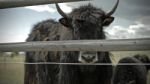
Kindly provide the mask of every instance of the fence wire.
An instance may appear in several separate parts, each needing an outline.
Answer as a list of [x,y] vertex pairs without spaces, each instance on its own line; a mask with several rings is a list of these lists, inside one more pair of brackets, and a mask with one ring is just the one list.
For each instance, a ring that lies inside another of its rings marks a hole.
[[100,66],[107,65],[150,65],[150,63],[120,63],[116,64],[110,63],[65,63],[51,62],[36,62],[32,63],[28,62],[0,62],[0,64],[18,64],[31,65],[102,65]]

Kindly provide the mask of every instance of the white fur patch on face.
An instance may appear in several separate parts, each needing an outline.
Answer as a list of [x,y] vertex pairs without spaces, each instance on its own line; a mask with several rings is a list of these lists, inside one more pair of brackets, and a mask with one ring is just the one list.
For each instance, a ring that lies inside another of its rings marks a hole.
[[97,52],[91,51],[80,51],[80,52],[79,56],[78,61],[82,63],[96,63],[98,61],[98,57]]

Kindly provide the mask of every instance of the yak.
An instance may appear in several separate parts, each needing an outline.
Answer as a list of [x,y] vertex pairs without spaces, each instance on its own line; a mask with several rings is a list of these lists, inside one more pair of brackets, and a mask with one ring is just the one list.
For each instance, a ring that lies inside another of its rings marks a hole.
[[[118,6],[119,2],[119,0],[117,0],[117,2],[111,11],[107,13],[102,10],[103,9],[97,8],[95,7],[90,4],[73,9],[72,13],[67,14],[63,12],[57,3],[56,4],[57,11],[59,12],[62,17],[62,18],[59,19],[59,22],[55,21],[51,19],[44,21],[41,22],[34,26],[34,27],[29,35],[27,39],[28,43],[30,41],[39,41],[70,40],[91,40],[104,39],[106,38],[103,29],[104,31],[103,27],[108,26],[114,21],[114,17],[112,15],[116,10]],[[112,76],[112,65],[106,65],[100,66],[92,65],[94,66],[88,65],[58,65],[38,64],[36,65],[25,65],[25,84],[100,84],[98,83],[105,84],[110,84]],[[40,52],[26,52],[26,62],[50,62],[71,63],[112,63],[110,59],[109,52],[103,52],[95,51],[97,52],[87,51],[73,51],[69,52],[69,51],[62,52],[56,51],[57,52],[47,51],[42,51]]]
[[138,54],[133,56],[144,64],[147,64],[145,66],[147,70],[147,73],[149,69],[150,71],[150,64],[149,66],[150,60],[150,58],[146,55],[140,55]]
[[[147,78],[147,76],[148,72],[147,74],[149,67],[150,66],[146,66],[142,64],[145,63],[149,63],[149,58],[145,55],[136,55],[132,57],[126,57],[122,59],[118,62],[118,64],[115,68],[113,75],[112,84],[146,84]],[[125,65],[118,65],[122,63],[129,63]],[[135,64],[132,65],[132,63],[133,63]],[[131,63],[131,66],[130,64]]]
[[[25,65],[25,77],[24,77],[25,79],[24,84],[57,84],[57,77],[58,79],[57,75],[59,71],[58,66],[59,65],[42,64],[38,64],[34,65]],[[58,40],[58,38],[57,33],[59,32],[58,28],[60,27],[58,26],[62,26],[59,23],[54,21],[55,20],[47,20],[42,22],[41,22],[34,26],[34,29],[33,27],[32,31],[27,39],[28,42],[33,41],[45,41]],[[59,62],[59,56],[60,56],[58,52],[42,51],[38,52],[26,52],[26,57],[25,62],[33,63],[44,62]]]

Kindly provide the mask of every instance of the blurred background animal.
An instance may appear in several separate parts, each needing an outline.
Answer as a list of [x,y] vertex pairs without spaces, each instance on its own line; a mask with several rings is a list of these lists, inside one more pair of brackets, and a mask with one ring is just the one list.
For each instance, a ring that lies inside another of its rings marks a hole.
[[[144,64],[143,66],[143,62],[146,63],[149,61],[147,56],[143,55],[145,56],[136,55],[132,57],[126,57],[122,59],[118,62],[118,64],[115,68],[113,75],[112,84],[146,84],[147,78],[147,68]],[[119,65],[122,63],[127,64],[125,65]]]

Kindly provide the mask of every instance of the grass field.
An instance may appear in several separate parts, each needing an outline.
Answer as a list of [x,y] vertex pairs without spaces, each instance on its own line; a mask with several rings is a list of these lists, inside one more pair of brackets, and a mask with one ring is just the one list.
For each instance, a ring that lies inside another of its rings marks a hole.
[[[13,64],[9,63],[11,64],[6,64],[0,63],[0,84],[23,84],[24,82],[24,64]],[[24,57],[22,56],[16,56],[12,58],[10,57],[0,57],[0,62],[23,62],[24,61]]]
[[[23,84],[24,80],[24,64],[14,64],[0,63],[0,84]],[[116,64],[118,61],[120,59],[127,56],[132,56],[136,54],[145,54],[149,56],[150,56],[150,51],[145,52],[139,51],[132,52],[134,51],[130,52],[110,52],[113,54],[112,57],[112,61]],[[0,56],[0,62],[24,62],[24,56],[16,56],[12,57],[8,56]],[[150,74],[149,72],[148,79],[148,83],[146,84],[150,84]]]

